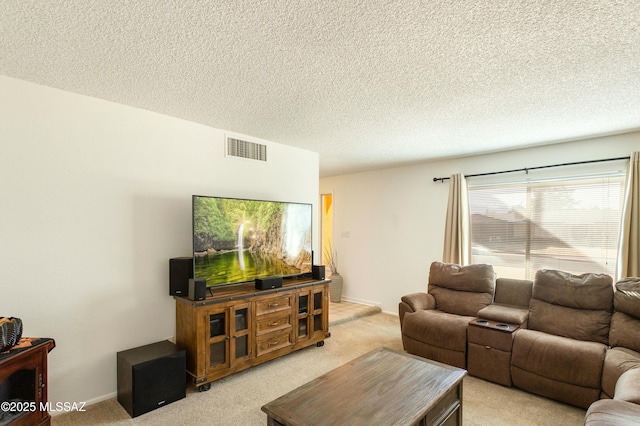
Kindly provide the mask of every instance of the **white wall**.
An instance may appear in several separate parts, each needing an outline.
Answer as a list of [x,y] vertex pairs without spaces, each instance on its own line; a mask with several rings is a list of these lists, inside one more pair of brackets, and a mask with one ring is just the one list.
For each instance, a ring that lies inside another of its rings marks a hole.
[[[0,76],[0,315],[20,317],[24,323],[24,336],[54,337],[56,345],[49,358],[49,399],[54,402],[92,402],[116,394],[116,352],[173,337],[175,330],[175,303],[168,293],[168,259],[191,254],[191,194],[214,195],[312,203],[318,212],[318,154],[245,136],[249,140],[268,144],[268,163],[224,157],[224,131],[137,109]],[[314,247],[319,241],[315,230]],[[314,230],[319,229],[314,216]]]
[[[632,151],[640,150],[640,131],[620,135],[455,159],[320,179],[320,193],[334,193],[334,248],[338,251],[339,270],[344,279],[344,299],[379,305],[384,311],[396,313],[401,296],[412,292],[425,291],[431,262],[442,258],[446,209],[448,194],[448,183],[433,182],[433,177],[446,177],[455,173],[473,174],[562,163],[628,156]],[[580,169],[580,174],[592,169],[599,169],[601,165],[569,166]]]

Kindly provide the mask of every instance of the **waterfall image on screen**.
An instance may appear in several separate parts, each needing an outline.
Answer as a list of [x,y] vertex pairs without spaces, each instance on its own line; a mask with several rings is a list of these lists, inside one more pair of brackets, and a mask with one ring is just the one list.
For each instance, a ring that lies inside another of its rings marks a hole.
[[193,196],[193,234],[194,278],[206,278],[208,286],[224,285],[250,281],[260,277],[297,275],[311,271],[312,223],[312,205],[308,204],[197,196]]

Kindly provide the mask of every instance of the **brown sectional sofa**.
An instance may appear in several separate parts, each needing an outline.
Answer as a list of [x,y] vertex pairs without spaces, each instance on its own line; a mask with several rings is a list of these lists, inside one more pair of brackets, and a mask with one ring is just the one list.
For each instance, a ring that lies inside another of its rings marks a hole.
[[636,379],[640,378],[640,278],[627,278],[614,285],[610,276],[597,274],[573,275],[562,271],[548,270],[537,271],[534,281],[496,278],[490,265],[461,266],[435,262],[431,266],[427,293],[416,293],[404,296],[398,306],[403,343],[407,352],[470,370],[470,374],[508,386],[513,385],[526,391],[584,408],[589,408],[586,419],[594,424],[625,424],[617,415],[629,416],[639,423],[640,385]]

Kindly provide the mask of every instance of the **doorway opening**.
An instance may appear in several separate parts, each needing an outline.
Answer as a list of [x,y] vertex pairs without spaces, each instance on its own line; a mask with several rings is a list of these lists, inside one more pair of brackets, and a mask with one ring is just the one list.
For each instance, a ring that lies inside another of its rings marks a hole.
[[[323,264],[329,266],[330,262],[330,257],[333,246],[332,242],[333,238],[333,195],[329,193],[330,194],[321,194],[321,222],[320,226],[321,234],[321,246],[322,260]],[[330,274],[330,270],[326,272]]]

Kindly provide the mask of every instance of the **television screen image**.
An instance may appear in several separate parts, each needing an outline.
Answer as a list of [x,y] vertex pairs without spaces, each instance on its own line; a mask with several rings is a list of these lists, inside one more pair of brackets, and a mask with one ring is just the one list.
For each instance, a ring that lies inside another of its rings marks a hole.
[[194,278],[206,278],[208,287],[241,283],[272,276],[291,276],[312,272],[312,204],[214,197],[193,195],[193,240]]

